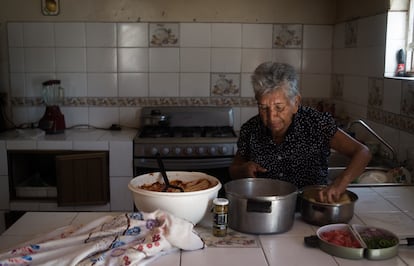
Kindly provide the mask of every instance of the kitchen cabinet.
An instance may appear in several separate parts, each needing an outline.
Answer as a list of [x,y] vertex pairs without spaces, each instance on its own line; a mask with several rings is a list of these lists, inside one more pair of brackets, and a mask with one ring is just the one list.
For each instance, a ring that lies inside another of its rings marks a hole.
[[35,199],[42,200],[46,199],[57,200],[58,206],[73,206],[106,204],[109,200],[109,178],[108,151],[101,151],[97,152],[89,151],[44,151],[34,150],[13,151],[8,151],[10,183],[10,190],[13,200]]
[[56,156],[57,199],[58,206],[64,206],[95,205],[104,204],[109,201],[109,185],[108,162],[108,152],[99,152],[89,153],[81,153],[66,155],[62,155]]

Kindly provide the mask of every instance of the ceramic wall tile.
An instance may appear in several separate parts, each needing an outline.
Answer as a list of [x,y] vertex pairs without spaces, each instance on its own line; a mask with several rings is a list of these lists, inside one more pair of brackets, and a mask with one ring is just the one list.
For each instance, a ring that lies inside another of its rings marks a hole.
[[272,48],[272,24],[242,24],[242,48],[263,48],[265,49]]
[[132,160],[128,160],[126,161],[122,158],[133,158],[133,146],[130,141],[111,141],[109,148],[109,175],[112,177],[129,177],[133,176],[133,167]]
[[331,76],[329,75],[315,74],[302,74],[301,79],[302,81],[300,89],[302,96],[306,98],[306,97],[313,98],[311,97],[322,98],[329,98],[330,96],[331,82]]
[[349,48],[351,47],[355,47],[357,46],[358,30],[358,20],[354,20],[352,21],[346,22],[344,26],[345,40],[345,47]]
[[150,23],[149,26],[149,36],[150,46],[153,47],[175,47],[179,46],[179,24],[177,23]]
[[23,23],[16,23],[12,22],[7,24],[8,40],[8,46],[11,47],[23,47]]
[[179,72],[179,48],[149,48],[149,72]]
[[286,63],[292,65],[299,74],[302,70],[302,50],[298,49],[272,49],[272,60],[276,62]]
[[54,23],[24,23],[23,28],[23,40],[24,46],[29,47],[53,47],[55,44],[54,27]]
[[131,176],[127,176],[129,177],[118,177],[110,178],[110,195],[118,195],[115,197],[111,197],[110,205],[111,211],[123,211],[132,212],[134,209],[134,204],[132,194],[128,188],[128,185],[131,180]]
[[381,109],[383,105],[384,93],[384,84],[383,79],[375,78],[369,78],[368,81],[368,106],[375,107]]
[[212,73],[211,76],[211,96],[240,96],[240,74],[224,73]]
[[254,93],[251,80],[252,73],[242,73],[241,76],[241,97],[248,97],[252,98],[254,97]]
[[65,106],[61,107],[61,112],[64,114],[66,127],[71,127],[77,125],[84,125],[89,124],[89,111],[87,107],[72,107]]
[[61,80],[61,85],[64,89],[65,98],[66,97],[83,97],[87,96],[87,74],[85,73],[59,73],[55,75],[57,79]]
[[116,37],[117,39],[116,30],[116,23],[86,23],[86,47],[116,47]]
[[210,73],[180,73],[180,91],[179,95],[182,97],[206,97],[210,96]]
[[211,55],[211,72],[233,72],[237,73],[241,71],[241,49],[237,48],[212,48]]
[[89,123],[91,125],[95,127],[105,128],[109,128],[112,124],[119,124],[119,108],[113,107],[89,107],[88,111]]
[[180,23],[180,47],[211,47],[211,23]]
[[123,97],[147,97],[148,95],[148,73],[119,73],[118,76],[118,96]]
[[136,107],[121,107],[119,108],[120,116],[120,125],[121,125],[132,128],[139,128],[139,121],[140,113],[139,111],[140,109]]
[[211,47],[231,47],[240,48],[242,43],[242,28],[241,24],[237,23],[213,23],[211,26]]
[[411,117],[414,117],[414,82],[412,81],[405,81],[404,83],[403,81],[402,92],[401,112],[401,114],[407,115]]
[[306,49],[331,49],[332,47],[333,26],[327,25],[304,25],[303,28],[303,48]]
[[9,51],[9,63],[10,71],[11,73],[16,72],[23,72],[25,71],[24,60],[24,48],[10,48]]
[[148,72],[149,68],[149,52],[148,48],[118,48],[118,57],[117,55],[118,63],[118,72]]
[[405,11],[392,11],[387,13],[387,24],[386,28],[387,40],[401,40],[405,39],[406,33],[406,25],[405,21],[407,20],[407,12]]
[[177,73],[150,73],[149,80],[149,96],[152,97],[175,97],[179,96],[179,74]]
[[335,24],[333,28],[333,48],[336,49],[340,49],[345,47],[345,23],[337,23],[339,24]]
[[254,116],[258,114],[258,108],[256,107],[244,107],[240,109],[240,124],[243,125],[248,120]]
[[25,95],[28,97],[40,97],[42,94],[42,83],[45,81],[56,78],[54,77],[56,76],[52,73],[29,73],[31,74],[26,74],[25,79]]
[[117,75],[113,73],[91,73],[87,75],[88,92],[88,96],[97,97],[112,97],[117,96]]
[[53,48],[24,48],[24,68],[26,72],[51,72],[55,71],[55,54]]
[[379,77],[383,78],[384,72],[385,61],[384,56],[377,56],[384,53],[384,46],[373,46],[371,47],[357,48],[357,56],[358,56],[354,62],[357,66],[358,74],[361,75],[368,76]]
[[56,54],[56,72],[86,72],[86,48],[56,48],[55,52]]
[[302,59],[302,73],[327,74],[332,72],[331,71],[332,54],[331,50],[317,49],[305,49],[303,50]]
[[242,61],[241,70],[242,72],[253,73],[257,66],[264,62],[271,61],[272,61],[272,49],[243,49],[242,52]]
[[336,99],[342,99],[344,91],[344,75],[339,74],[335,74],[333,75],[332,76],[332,91],[331,95]]
[[86,28],[85,23],[78,23],[55,23],[55,27],[54,27],[56,47],[86,47]]
[[180,72],[210,72],[211,62],[211,52],[210,48],[180,48]]
[[148,30],[148,23],[117,23],[117,43],[118,47],[148,47],[148,35],[149,37]]
[[[381,15],[371,16],[366,18],[362,18],[358,20],[358,32],[357,30],[358,47],[384,46],[386,39],[386,31],[383,30],[386,29],[387,18],[387,14],[379,14]],[[397,27],[395,31],[399,31],[401,27]]]
[[116,49],[114,48],[87,48],[87,72],[116,72],[117,70],[117,56]]
[[303,41],[302,30],[303,32],[302,25],[298,24],[274,24],[273,27],[273,48],[302,48]]
[[400,114],[401,95],[402,89],[402,84],[401,80],[385,79],[384,78],[383,105],[383,110],[391,112],[398,114]]
[[343,97],[344,101],[361,105],[366,105],[368,101],[368,94],[367,90],[368,82],[368,78],[364,77],[350,76],[346,76],[344,79],[344,92]]
[[23,73],[11,73],[10,76],[10,80],[11,96],[14,97],[25,97],[25,77]]

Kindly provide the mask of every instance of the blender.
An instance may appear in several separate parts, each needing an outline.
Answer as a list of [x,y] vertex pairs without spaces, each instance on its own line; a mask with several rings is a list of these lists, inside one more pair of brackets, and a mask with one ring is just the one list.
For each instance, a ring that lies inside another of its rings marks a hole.
[[60,112],[59,104],[62,104],[64,99],[64,90],[61,86],[60,80],[48,80],[43,83],[42,93],[44,102],[46,104],[46,108],[45,112],[43,116],[39,121],[39,128],[45,131],[46,134],[56,134],[63,133],[66,127],[65,122],[64,115]]

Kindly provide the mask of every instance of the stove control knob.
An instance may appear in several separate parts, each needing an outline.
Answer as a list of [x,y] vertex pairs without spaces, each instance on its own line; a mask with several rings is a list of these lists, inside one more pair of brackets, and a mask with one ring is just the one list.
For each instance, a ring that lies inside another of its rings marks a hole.
[[206,151],[204,147],[199,147],[197,151],[199,152],[197,153],[201,155],[204,154]]
[[156,155],[158,153],[158,149],[156,147],[152,147],[150,150],[150,152],[152,155]]
[[217,151],[216,147],[212,147],[209,149],[209,153],[212,155],[214,155],[218,152]]
[[228,148],[225,146],[222,147],[221,146],[219,152],[224,155],[228,153]]
[[174,149],[174,152],[176,155],[180,155],[181,151],[181,148],[177,147]]
[[167,147],[164,147],[162,150],[162,154],[167,155],[168,155],[168,154],[170,151],[171,150]]
[[191,147],[187,147],[185,150],[185,153],[189,155],[191,155],[193,153],[193,149]]

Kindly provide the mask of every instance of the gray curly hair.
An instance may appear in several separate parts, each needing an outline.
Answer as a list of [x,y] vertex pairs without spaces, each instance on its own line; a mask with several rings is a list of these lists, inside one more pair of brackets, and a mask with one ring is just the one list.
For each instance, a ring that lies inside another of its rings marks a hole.
[[262,96],[274,91],[282,89],[284,90],[289,100],[293,102],[295,100],[295,96],[299,96],[300,94],[297,85],[298,81],[296,72],[294,68],[290,65],[284,63],[270,62],[264,62],[255,69],[254,73],[251,77],[253,87],[256,100],[259,100]]

